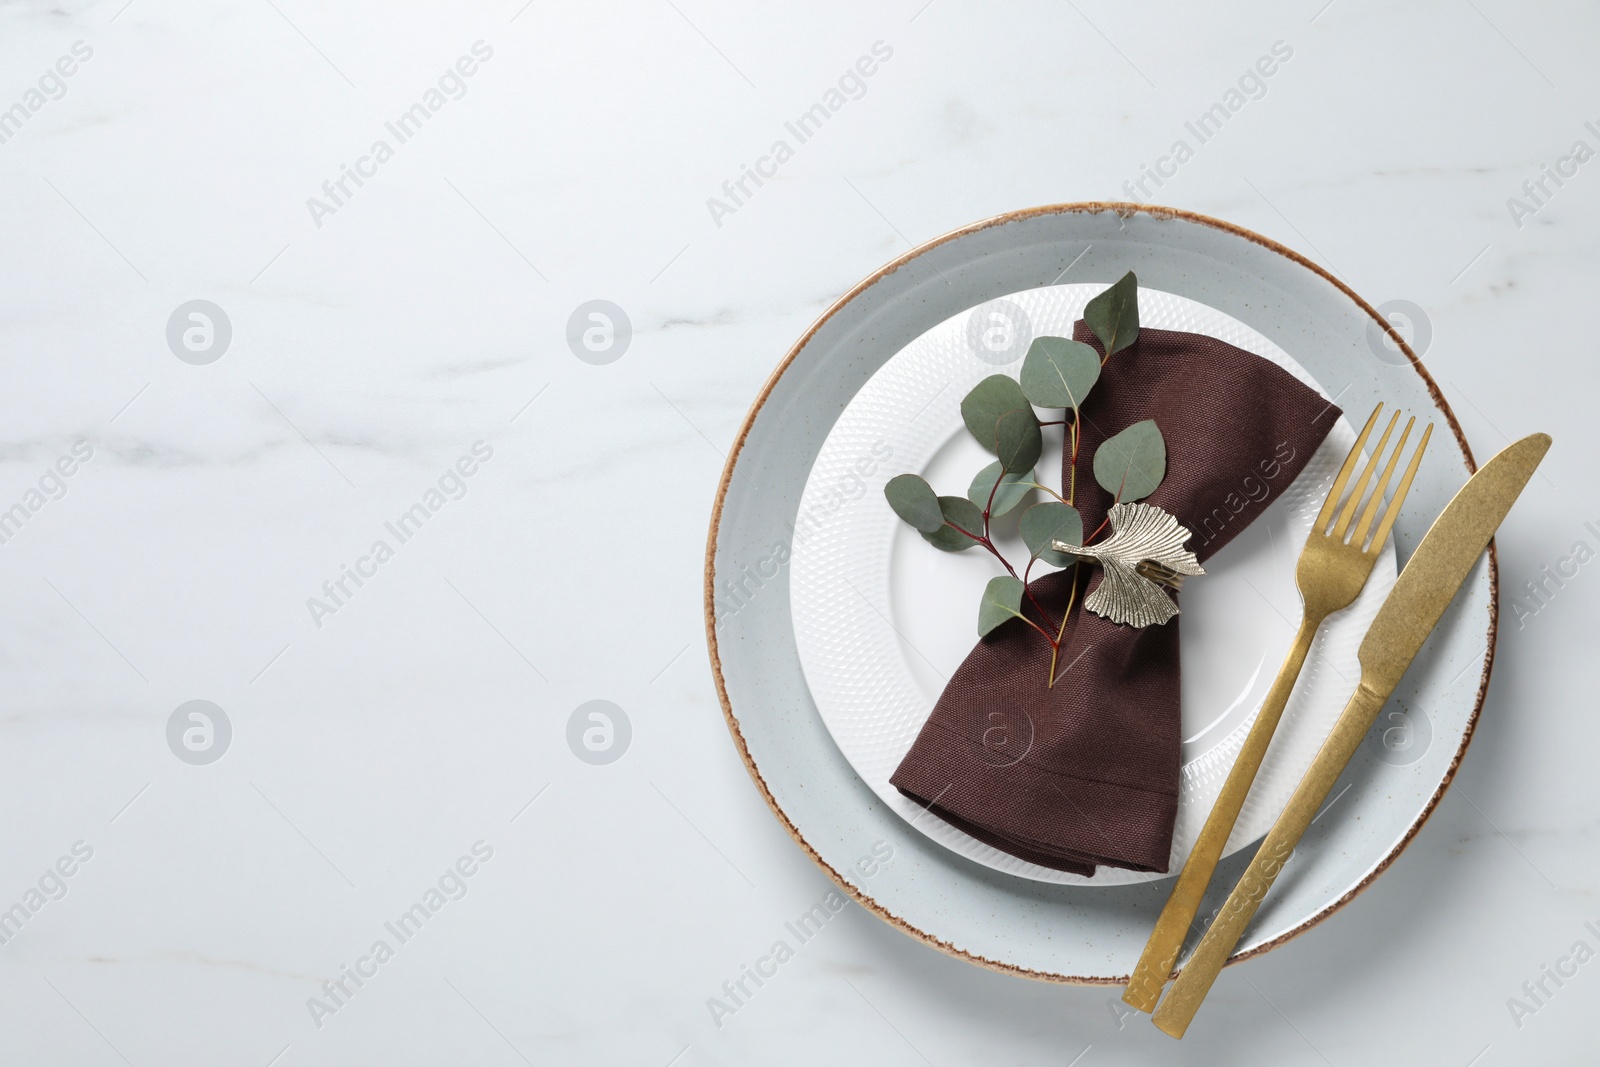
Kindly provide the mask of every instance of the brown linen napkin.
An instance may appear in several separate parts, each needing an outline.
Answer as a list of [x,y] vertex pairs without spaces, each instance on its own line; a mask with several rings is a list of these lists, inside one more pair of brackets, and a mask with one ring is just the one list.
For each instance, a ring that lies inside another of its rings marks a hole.
[[[1146,871],[1166,871],[1176,813],[1181,749],[1178,619],[1142,630],[1115,624],[1082,608],[1083,599],[1101,579],[1098,566],[1079,566],[1079,593],[1069,618],[1054,688],[1046,687],[1050,645],[1033,629],[1014,619],[982,638],[953,676],[891,783],[941,817],[1004,852],[1055,869],[1092,876],[1096,864]],[[1092,478],[1092,460],[1099,443],[1137,421],[1154,417],[1167,444],[1167,476],[1146,501],[1167,511],[1193,532],[1187,545],[1202,563],[1250,523],[1294,480],[1341,414],[1340,409],[1275,364],[1211,337],[1143,328],[1135,344],[1114,354],[1083,407],[1076,501],[1086,535],[1099,528],[1113,500]],[[1058,625],[1070,598],[1072,569],[1033,580],[1029,589]],[[1075,325],[1074,338],[1100,347],[1082,320]]]

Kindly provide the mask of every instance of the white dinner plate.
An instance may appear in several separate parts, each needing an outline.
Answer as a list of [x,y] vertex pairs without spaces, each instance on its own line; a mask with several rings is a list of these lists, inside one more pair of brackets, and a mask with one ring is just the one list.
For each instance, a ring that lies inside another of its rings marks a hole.
[[[889,782],[951,676],[975,644],[976,604],[999,565],[984,552],[946,553],[932,547],[894,515],[882,493],[883,484],[897,473],[921,473],[943,493],[963,495],[974,473],[991,460],[963,426],[959,401],[977,382],[994,373],[1018,375],[1029,336],[1012,336],[1000,353],[978,344],[975,323],[1015,323],[1024,334],[1070,336],[1086,302],[1105,287],[1081,282],[1015,293],[954,315],[921,335],[887,361],[852,398],[823,444],[801,497],[792,544],[791,611],[798,654],[821,719],[857,773],[890,809],[939,844],[993,869],[1041,881],[1102,886],[1159,880],[1167,875],[1101,866],[1091,878],[1030,863],[983,843],[897,791]],[[1206,576],[1186,583],[1182,604],[1182,766],[1170,871],[1178,870],[1197,836],[1293,639],[1299,620],[1296,556],[1357,433],[1342,418],[1297,478],[1254,524],[1206,563]],[[1266,834],[1355,688],[1358,644],[1396,578],[1392,547],[1383,553],[1359,599],[1323,626],[1224,854]],[[1212,336],[1272,361],[1315,390],[1319,385],[1289,355],[1247,325],[1190,299],[1141,287],[1139,301],[1143,326]],[[1041,482],[1060,491],[1060,431],[1055,429],[1037,469]],[[1027,559],[1015,526],[1021,507],[996,524],[1001,550],[1013,561]]]

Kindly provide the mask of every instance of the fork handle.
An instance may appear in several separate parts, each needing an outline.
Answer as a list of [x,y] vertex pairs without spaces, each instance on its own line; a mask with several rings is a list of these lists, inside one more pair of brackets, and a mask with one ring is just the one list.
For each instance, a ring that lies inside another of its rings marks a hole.
[[1365,675],[1307,772],[1183,970],[1152,1022],[1174,1038],[1181,1038],[1238,941],[1331,790],[1385,704],[1393,685],[1375,687]]
[[1286,658],[1252,726],[1184,866],[1121,998],[1140,1011],[1153,1012],[1254,780],[1323,618],[1307,612]]

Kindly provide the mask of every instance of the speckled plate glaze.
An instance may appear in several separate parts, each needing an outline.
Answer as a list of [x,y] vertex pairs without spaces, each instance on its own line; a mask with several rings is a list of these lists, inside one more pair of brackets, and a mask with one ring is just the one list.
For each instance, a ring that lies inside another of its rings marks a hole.
[[[1108,283],[1131,268],[1146,287],[1186,297],[1243,322],[1295,358],[1347,411],[1366,412],[1380,399],[1440,424],[1395,528],[1395,552],[1403,564],[1430,523],[1475,468],[1463,433],[1431,378],[1399,336],[1372,308],[1326,271],[1281,245],[1227,223],[1190,213],[1128,204],[1090,203],[1027,209],[980,222],[920,246],[865,279],[824,313],[780,362],[740,429],[718,489],[708,541],[704,592],[710,663],[729,729],[751,775],[775,815],[807,853],[859,903],[914,938],[981,965],[1047,981],[1124,983],[1168,892],[1169,881],[1106,887],[1040,883],[991,869],[942,847],[903,820],[864,783],[825,729],[805,681],[791,624],[789,572],[794,525],[807,478],[830,431],[857,392],[895,353],[950,316],[1007,294],[1063,283]],[[1331,915],[1392,863],[1441,799],[1472,734],[1492,664],[1497,595],[1492,547],[1446,613],[1240,942],[1235,960],[1268,950]],[[1247,847],[1223,862],[1203,909],[1217,907],[1253,851]],[[1406,360],[1375,352],[1368,335],[1386,332]]]
[[[890,476],[908,471],[922,473],[944,492],[959,493],[990,458],[965,430],[958,405],[968,389],[992,373],[1018,375],[1031,336],[1069,335],[1085,303],[1104,287],[1080,282],[1011,294],[948,318],[894,355],[851,400],[822,446],[803,492],[791,545],[791,609],[796,645],[818,714],[848,760],[882,802],[921,832],[961,855],[999,871],[1047,882],[1102,886],[1159,880],[1167,875],[1105,867],[1089,878],[1029,863],[984,844],[896,791],[889,781],[952,674],[973,646],[975,606],[998,565],[979,551],[952,556],[931,547],[895,517],[880,490]],[[1294,575],[1298,552],[1357,433],[1342,419],[1296,479],[1261,517],[1206,564],[1207,575],[1187,584],[1183,604],[1183,761],[1170,870],[1180,869],[1289,647],[1300,613]],[[1392,547],[1381,558],[1357,602],[1325,623],[1229,841],[1228,854],[1265,834],[1302,776],[1360,677],[1357,648],[1396,576]],[[1280,365],[1314,389],[1319,386],[1295,360],[1247,325],[1187,298],[1143,287],[1139,301],[1144,326],[1214,336]],[[1027,557],[1015,527],[1021,508],[995,525],[1001,548],[1014,560]],[[1060,434],[1056,432],[1037,475],[1059,491]],[[998,354],[973,339],[988,322],[1006,325],[1010,343]],[[1259,472],[1241,474],[1240,497],[1266,491]],[[1217,531],[1197,530],[1192,544]]]

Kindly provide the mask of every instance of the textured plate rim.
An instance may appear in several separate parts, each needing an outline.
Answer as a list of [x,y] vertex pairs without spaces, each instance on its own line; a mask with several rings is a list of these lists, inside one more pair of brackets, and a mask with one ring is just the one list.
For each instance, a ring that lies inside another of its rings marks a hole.
[[[1047,215],[1116,213],[1125,218],[1144,214],[1158,220],[1185,220],[1245,239],[1319,275],[1360,308],[1393,341],[1422,380],[1430,399],[1448,424],[1464,457],[1469,475],[1477,471],[1476,461],[1461,425],[1436,382],[1400,333],[1364,299],[1323,267],[1290,248],[1236,224],[1182,209],[1116,201],[1090,201],[1045,205],[1003,213],[960,227],[915,247],[871,273],[831,304],[800,336],[766,380],[738,429],[720,477],[709,523],[704,567],[703,608],[710,665],[724,719],[746,770],[780,825],[843,892],[881,919],[906,934],[945,953],[995,971],[1042,981],[1086,985],[1123,985],[1129,977],[1077,976],[1025,968],[964,950],[908,922],[844,879],[809,843],[777,801],[751,755],[728,695],[715,625],[715,561],[723,509],[736,466],[754,424],[776,385],[824,324],[879,281],[943,244],[993,227]],[[1475,701],[1467,719],[1460,744],[1434,793],[1397,843],[1359,883],[1338,898],[1277,937],[1230,958],[1230,964],[1264,954],[1323,922],[1370,886],[1408,846],[1437,807],[1454,778],[1472,738],[1486,696],[1495,657],[1499,607],[1496,542],[1489,541],[1489,600],[1486,650]]]

